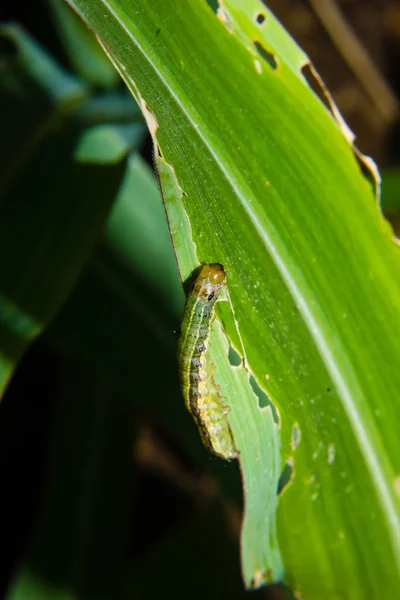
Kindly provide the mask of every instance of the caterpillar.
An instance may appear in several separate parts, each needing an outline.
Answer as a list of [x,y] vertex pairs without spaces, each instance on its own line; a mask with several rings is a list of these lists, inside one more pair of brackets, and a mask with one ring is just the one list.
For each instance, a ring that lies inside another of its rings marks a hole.
[[178,359],[180,371],[181,387],[186,406],[193,416],[199,430],[204,445],[216,455],[229,460],[238,456],[227,417],[229,408],[219,393],[219,387],[215,384],[212,374],[212,369],[209,363],[208,348],[212,322],[215,317],[215,305],[222,288],[226,283],[226,275],[223,266],[218,263],[204,265],[199,274],[187,299],[182,322],[178,351]]

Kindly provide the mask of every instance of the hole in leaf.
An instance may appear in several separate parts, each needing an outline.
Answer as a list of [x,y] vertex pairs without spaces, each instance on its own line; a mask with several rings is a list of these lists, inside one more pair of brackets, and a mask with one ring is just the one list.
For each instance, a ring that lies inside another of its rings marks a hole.
[[285,488],[290,482],[292,478],[293,474],[293,458],[290,458],[286,463],[284,468],[279,479],[278,485],[277,492],[278,495],[282,493]]
[[328,110],[333,114],[331,103],[329,97],[318,79],[309,64],[306,64],[301,67],[301,72],[307,83],[311,89],[323,103]]
[[259,24],[262,24],[265,20],[265,15],[261,13],[259,13],[256,18],[256,22]]
[[363,175],[371,186],[373,195],[376,196],[376,175],[374,167],[372,167],[368,160],[364,158],[354,145],[354,142],[352,133],[348,128],[344,128],[341,116],[323,82],[310,64],[306,64],[301,67],[301,72],[310,88],[317,96],[332,115],[335,120],[338,124],[344,135],[353,148],[353,152]]
[[373,195],[375,196],[376,181],[375,180],[373,174],[370,169],[361,159],[358,153],[354,152],[355,157],[358,163],[360,169],[363,175],[370,185],[372,189]]
[[219,8],[219,4],[218,0],[206,0],[206,1],[208,5],[212,10],[216,15]]
[[157,143],[156,145],[155,143],[154,148],[154,155],[157,157],[163,159],[161,151]]
[[229,347],[228,358],[229,361],[232,366],[237,367],[241,365],[242,361],[241,357],[240,356],[234,348],[230,345]]
[[261,43],[257,41],[253,41],[255,47],[261,57],[275,70],[277,69],[278,65],[278,63],[276,59],[274,54],[268,51]]
[[264,408],[270,406],[273,417],[274,423],[279,426],[279,416],[277,411],[267,394],[259,385],[253,375],[250,375],[249,380],[251,386],[254,392],[258,399],[259,407]]

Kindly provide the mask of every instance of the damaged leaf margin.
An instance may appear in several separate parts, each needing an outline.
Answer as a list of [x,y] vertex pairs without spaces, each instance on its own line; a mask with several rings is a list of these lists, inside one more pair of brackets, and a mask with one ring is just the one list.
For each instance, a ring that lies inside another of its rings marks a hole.
[[[230,408],[228,418],[239,454],[239,462],[243,481],[244,509],[241,538],[241,557],[243,579],[248,589],[255,589],[267,583],[277,582],[283,580],[284,570],[277,538],[276,514],[278,502],[277,494],[281,472],[279,425],[272,413],[278,410],[270,405],[261,408],[249,380],[255,376],[250,372],[246,359],[239,328],[228,293],[226,298],[231,306],[229,311],[217,308],[217,315],[223,312],[226,331],[222,331],[220,323],[216,320],[212,327],[210,346],[210,361],[214,368],[214,378]],[[154,146],[154,158],[159,176],[162,194],[174,249],[182,281],[186,282],[201,262],[197,255],[196,245],[193,240],[190,222],[183,200],[186,195],[177,180],[173,167],[164,160],[157,139],[158,122],[156,117],[140,93],[135,83],[99,38],[101,44],[120,73],[140,106],[152,137]],[[240,365],[233,367],[228,358],[230,345],[242,353]],[[228,342],[227,331],[232,331],[233,342]]]
[[[323,80],[307,55],[287,33],[284,28],[273,14],[261,0],[218,0],[219,6],[217,10],[217,15],[231,33],[235,35],[241,42],[254,56],[254,61],[265,58],[270,64],[272,60],[276,65],[277,70],[285,66],[291,69],[300,79],[305,84],[316,94],[335,120],[345,138],[353,150],[356,157],[367,171],[374,185],[377,202],[380,208],[381,186],[381,178],[376,164],[371,157],[362,154],[355,144],[355,135],[345,121]],[[259,63],[255,62],[255,69],[259,71]]]

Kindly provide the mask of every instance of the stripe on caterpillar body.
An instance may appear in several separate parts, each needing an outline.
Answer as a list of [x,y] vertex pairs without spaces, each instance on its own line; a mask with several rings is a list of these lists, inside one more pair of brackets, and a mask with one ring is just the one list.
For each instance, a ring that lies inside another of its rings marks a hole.
[[219,390],[213,379],[208,356],[208,348],[211,326],[215,316],[215,305],[221,289],[225,284],[226,278],[223,266],[218,263],[213,263],[204,266],[196,280],[186,302],[179,343],[178,353],[182,390],[187,408],[192,414],[196,422],[205,446],[217,455],[228,460],[238,456],[227,418],[229,408],[219,394]]

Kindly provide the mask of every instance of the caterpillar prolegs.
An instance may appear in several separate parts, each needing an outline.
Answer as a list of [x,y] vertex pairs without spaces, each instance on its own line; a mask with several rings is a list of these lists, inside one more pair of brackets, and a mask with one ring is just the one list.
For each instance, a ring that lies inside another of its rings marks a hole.
[[227,416],[229,409],[224,400],[220,395],[218,386],[214,382],[209,361],[208,348],[212,322],[215,317],[215,304],[222,288],[226,282],[226,276],[223,266],[218,263],[212,263],[204,266],[199,274],[187,299],[181,329],[178,354],[182,390],[187,408],[192,414],[196,422],[205,446],[217,455],[228,460],[237,457],[238,453],[236,449],[228,421]]

